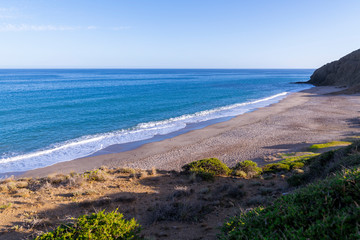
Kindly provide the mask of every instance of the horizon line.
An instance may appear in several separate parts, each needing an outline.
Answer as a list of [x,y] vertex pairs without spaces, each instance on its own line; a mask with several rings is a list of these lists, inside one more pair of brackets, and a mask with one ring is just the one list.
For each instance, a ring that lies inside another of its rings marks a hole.
[[305,69],[309,70],[318,69],[316,68],[286,68],[276,67],[272,68],[268,67],[262,68],[263,67],[255,68],[215,68],[217,67],[211,68],[175,68],[177,67],[171,68],[167,68],[156,67],[152,68],[148,67],[127,67],[129,68],[123,67],[42,67],[44,68],[38,67],[32,67],[34,68],[28,67],[0,67],[0,70],[78,70],[85,70],[83,69],[94,70],[126,70],[130,69],[139,70],[171,70],[175,69],[184,70],[209,70],[213,69],[218,70],[256,70],[277,69],[282,70],[301,69]]

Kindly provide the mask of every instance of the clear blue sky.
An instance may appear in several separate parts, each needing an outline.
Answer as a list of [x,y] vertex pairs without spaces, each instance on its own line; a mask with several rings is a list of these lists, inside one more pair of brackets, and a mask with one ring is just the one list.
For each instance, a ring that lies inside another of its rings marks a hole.
[[82,68],[110,67],[119,68],[317,68],[325,63],[336,59],[360,47],[360,0],[303,0],[299,1],[285,0],[146,0],[0,0],[0,68]]

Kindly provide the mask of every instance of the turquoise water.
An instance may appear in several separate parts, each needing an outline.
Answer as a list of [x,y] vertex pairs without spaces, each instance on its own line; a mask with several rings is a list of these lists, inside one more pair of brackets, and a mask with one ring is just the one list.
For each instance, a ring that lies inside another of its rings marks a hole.
[[176,69],[127,70],[123,69],[79,70],[4,70],[0,71],[0,173],[27,170],[50,165],[59,162],[86,156],[111,145],[131,142],[148,139],[160,134],[166,134],[183,129],[186,125],[224,117],[232,117],[259,107],[263,107],[280,100],[290,92],[297,91],[310,87],[310,85],[298,85],[291,82],[308,80],[314,70],[219,70],[211,69],[196,70]]

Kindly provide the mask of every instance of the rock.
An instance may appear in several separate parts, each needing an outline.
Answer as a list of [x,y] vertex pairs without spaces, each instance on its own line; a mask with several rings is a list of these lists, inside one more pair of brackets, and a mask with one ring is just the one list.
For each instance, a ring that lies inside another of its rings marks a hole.
[[313,74],[308,82],[306,82],[318,86],[331,86],[345,87],[349,88],[340,92],[345,93],[351,94],[360,92],[360,48],[336,61],[327,64],[316,70]]

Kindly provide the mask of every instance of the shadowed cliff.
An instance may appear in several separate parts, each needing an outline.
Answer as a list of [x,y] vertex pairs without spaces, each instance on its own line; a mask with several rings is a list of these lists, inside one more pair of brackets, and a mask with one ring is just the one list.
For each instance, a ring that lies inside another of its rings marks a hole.
[[308,82],[306,82],[317,86],[345,86],[349,88],[340,92],[351,94],[360,92],[360,48],[336,61],[327,64],[316,70],[313,74]]

